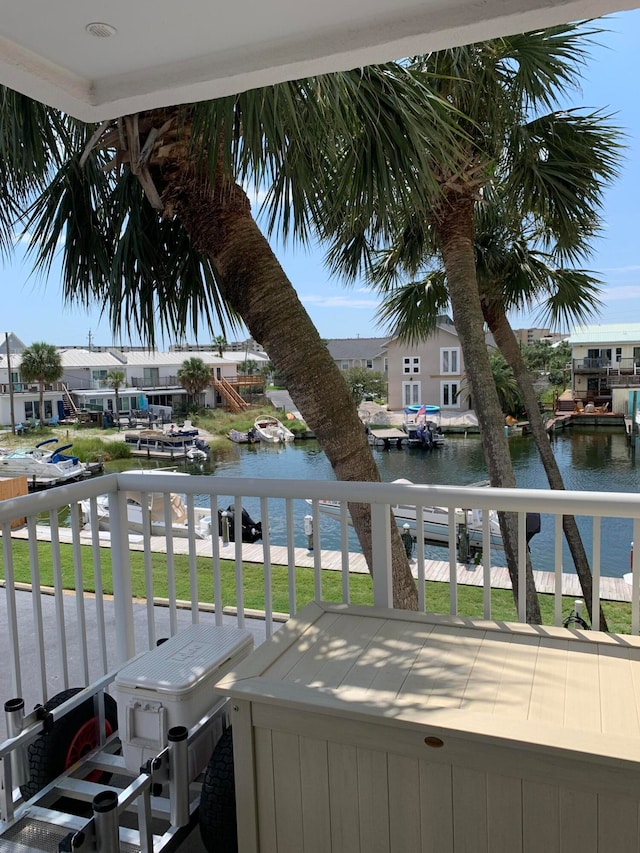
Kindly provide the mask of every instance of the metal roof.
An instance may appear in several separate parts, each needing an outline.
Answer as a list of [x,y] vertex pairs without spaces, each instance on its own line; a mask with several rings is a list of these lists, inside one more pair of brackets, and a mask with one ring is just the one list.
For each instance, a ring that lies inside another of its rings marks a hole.
[[604,324],[576,327],[572,331],[568,341],[571,345],[631,343],[640,343],[640,323],[625,323],[623,324]]

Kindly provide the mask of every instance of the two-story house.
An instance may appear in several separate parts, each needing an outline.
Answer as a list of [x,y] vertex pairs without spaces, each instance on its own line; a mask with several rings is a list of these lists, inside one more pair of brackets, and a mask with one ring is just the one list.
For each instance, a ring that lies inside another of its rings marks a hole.
[[606,324],[576,327],[568,338],[572,349],[572,390],[575,399],[583,403],[592,402],[598,405],[609,403],[612,411],[628,413],[631,409],[630,401],[635,391],[636,398],[640,389],[640,323]]
[[388,370],[388,405],[391,410],[398,410],[410,405],[425,403],[439,406],[443,409],[459,411],[465,411],[471,408],[471,401],[463,386],[464,372],[464,361],[458,335],[452,321],[446,317],[441,317],[433,334],[426,340],[418,344],[409,345],[393,338],[387,342],[386,351]]
[[[239,396],[238,390],[243,381],[237,369],[245,359],[245,353],[225,352],[221,358],[217,351],[200,351],[196,355],[188,351],[174,351],[164,352],[135,348],[120,350],[101,347],[90,350],[72,347],[59,350],[63,371],[60,381],[47,384],[44,390],[44,418],[69,416],[83,410],[115,412],[115,392],[108,378],[110,373],[117,371],[125,375],[118,392],[120,414],[128,414],[134,410],[159,408],[170,417],[171,410],[185,402],[187,393],[177,375],[185,360],[195,357],[200,358],[211,371],[211,386],[203,391],[202,402],[209,407],[221,406],[234,408]],[[9,356],[0,347],[0,424],[10,424],[12,404],[14,424],[39,417],[39,388],[37,383],[24,384],[20,375],[21,352],[26,348],[16,339],[10,343]],[[252,361],[260,362],[268,360],[265,354],[252,353]]]

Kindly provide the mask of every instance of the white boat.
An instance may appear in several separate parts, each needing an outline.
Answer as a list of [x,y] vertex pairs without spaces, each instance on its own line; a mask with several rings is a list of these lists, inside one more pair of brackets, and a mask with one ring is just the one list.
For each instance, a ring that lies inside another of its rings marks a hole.
[[[218,510],[217,524],[212,525],[211,511],[209,507],[194,506],[193,528],[189,525],[188,510],[184,497],[177,493],[170,493],[168,504],[168,526],[165,508],[165,493],[152,491],[152,483],[149,492],[126,491],[128,532],[138,534],[145,532],[145,515],[149,521],[150,536],[188,537],[192,533],[196,539],[210,539],[214,533],[222,534],[222,511]],[[91,528],[97,520],[98,529],[106,531],[110,530],[110,508],[108,495],[101,495],[96,498],[96,512],[95,516],[89,499],[80,502],[84,524]],[[242,542],[254,542],[261,537],[261,523],[253,521],[243,509],[242,520]],[[183,476],[177,472],[158,469],[126,471],[151,477],[156,474]],[[234,532],[233,516],[235,509],[231,506],[225,511],[230,519],[229,538],[233,542]]]
[[[449,543],[449,511],[446,506],[423,507],[422,537],[425,542],[436,543]],[[477,548],[482,547],[482,510],[456,509],[456,525],[467,531],[470,546]],[[413,537],[417,539],[416,507],[408,504],[399,504],[391,507],[398,527],[402,529],[408,524]],[[503,545],[497,514],[493,509],[489,515],[490,542],[492,547],[502,549]],[[321,512],[339,520],[340,516],[340,501],[320,500],[318,504]],[[398,479],[394,483],[409,484],[410,480]],[[311,499],[306,502],[312,504]]]
[[90,476],[90,472],[87,468],[76,456],[67,455],[63,452],[73,445],[69,444],[57,447],[58,438],[52,438],[41,442],[33,447],[26,447],[5,451],[0,457],[0,477],[25,476],[41,485],[54,485],[60,483],[68,482]]
[[254,428],[256,433],[261,441],[273,444],[283,443],[294,440],[295,436],[281,421],[274,417],[267,416],[255,419]]

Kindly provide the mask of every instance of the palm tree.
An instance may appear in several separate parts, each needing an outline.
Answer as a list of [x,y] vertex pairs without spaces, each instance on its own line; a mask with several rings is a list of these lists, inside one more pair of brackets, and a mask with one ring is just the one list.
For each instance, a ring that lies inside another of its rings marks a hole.
[[[544,299],[541,322],[554,324],[584,323],[598,308],[599,281],[583,270],[558,267],[556,255],[534,248],[540,237],[539,224],[529,218],[525,223],[501,204],[498,192],[485,193],[483,201],[476,206],[475,256],[484,317],[504,360],[518,386],[525,409],[530,413],[529,422],[551,489],[563,490],[564,484],[543,420],[537,416],[538,401],[528,366],[508,320],[508,311]],[[438,316],[448,307],[446,276],[442,269],[433,270],[423,279],[398,287],[389,284],[389,257],[380,261],[381,288],[388,296],[381,314],[401,337],[409,340],[427,336],[433,329]],[[592,575],[577,524],[573,516],[563,516],[563,529],[581,585],[582,591],[592,621]],[[402,250],[397,245],[389,254],[398,263],[402,251],[412,255],[416,250],[415,244]],[[607,630],[606,618],[600,610],[600,630]],[[576,243],[575,252],[587,250]],[[606,151],[612,153],[614,149],[606,142]]]
[[39,386],[39,409],[38,416],[42,425],[44,417],[44,384],[58,381],[63,376],[63,369],[60,354],[54,345],[43,342],[36,342],[23,351],[21,358],[20,373],[24,383],[37,382]]
[[213,343],[216,348],[217,348],[219,357],[222,358],[227,344],[226,337],[225,339],[224,335],[219,335],[214,338]]
[[197,399],[204,389],[208,387],[211,381],[211,372],[202,359],[193,356],[192,358],[186,359],[178,370],[177,375],[180,382],[187,392],[191,401],[197,405]]
[[107,373],[106,381],[109,386],[114,389],[115,399],[115,417],[118,430],[120,430],[120,415],[119,392],[120,387],[125,383],[125,374],[122,370],[114,369]]
[[[493,486],[514,487],[515,481],[497,393],[493,382],[484,334],[484,315],[476,269],[474,224],[477,204],[497,181],[507,204],[523,221],[527,215],[540,219],[555,236],[558,250],[569,252],[594,230],[594,211],[601,201],[602,183],[612,176],[618,143],[598,114],[582,117],[575,112],[547,112],[567,86],[576,82],[590,32],[573,24],[434,53],[416,60],[417,67],[429,76],[434,87],[458,111],[462,139],[454,165],[434,159],[430,168],[431,203],[421,207],[421,198],[397,211],[396,233],[400,253],[411,275],[427,258],[437,256],[444,268],[454,323],[459,334],[491,482]],[[370,257],[370,245],[381,244],[374,225],[345,216],[335,205],[324,209],[327,232],[336,234],[330,258],[333,267],[354,275]],[[513,514],[502,514],[500,522],[514,594],[518,598],[516,518]],[[540,613],[530,564],[526,574],[527,620],[538,621]],[[585,131],[596,128],[602,144],[590,149],[594,136]],[[579,140],[579,130],[584,130],[582,144],[572,150],[569,140]],[[612,143],[608,156],[605,143]]]
[[[392,200],[414,197],[424,184],[427,164],[436,157],[444,161],[456,135],[447,103],[426,88],[421,74],[401,64],[389,64],[255,90],[210,103],[153,110],[88,127],[70,119],[58,133],[58,151],[66,158],[30,210],[25,224],[32,234],[37,267],[47,269],[63,243],[63,286],[66,299],[83,305],[100,303],[115,332],[134,330],[152,344],[157,329],[178,338],[202,322],[210,329],[242,319],[253,338],[262,344],[326,453],[338,479],[379,481],[379,474],[355,408],[338,370],[254,218],[244,185],[249,179],[268,194],[267,226],[303,241],[309,240],[322,215],[319,202],[325,175],[331,175],[331,193],[340,196],[343,210],[374,216],[381,230],[388,229]],[[392,525],[393,596],[396,607],[417,607],[417,592],[398,533]],[[368,506],[349,507],[363,551],[371,566],[371,520]]]

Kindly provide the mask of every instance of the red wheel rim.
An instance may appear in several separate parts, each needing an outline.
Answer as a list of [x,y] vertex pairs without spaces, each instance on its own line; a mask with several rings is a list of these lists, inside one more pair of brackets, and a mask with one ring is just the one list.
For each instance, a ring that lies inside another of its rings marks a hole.
[[[78,761],[89,752],[97,747],[99,742],[98,730],[99,722],[96,716],[82,725],[74,736],[67,752],[64,769],[68,768]],[[100,770],[95,770],[85,777],[85,781],[96,782],[100,780],[102,773]],[[111,735],[112,729],[110,722],[105,719],[105,732],[107,737]]]

